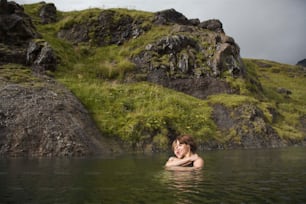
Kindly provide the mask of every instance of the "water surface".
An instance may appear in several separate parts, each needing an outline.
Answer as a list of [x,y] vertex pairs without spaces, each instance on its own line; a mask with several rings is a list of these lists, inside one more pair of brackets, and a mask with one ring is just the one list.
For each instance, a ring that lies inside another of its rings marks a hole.
[[279,149],[241,150],[228,150],[204,152],[200,153],[205,161],[204,170],[189,172],[165,171],[163,166],[169,155],[165,154],[159,154],[145,155],[141,154],[116,156],[112,158],[44,159],[0,159],[0,203],[134,203],[246,203],[306,203],[306,147],[292,147]]

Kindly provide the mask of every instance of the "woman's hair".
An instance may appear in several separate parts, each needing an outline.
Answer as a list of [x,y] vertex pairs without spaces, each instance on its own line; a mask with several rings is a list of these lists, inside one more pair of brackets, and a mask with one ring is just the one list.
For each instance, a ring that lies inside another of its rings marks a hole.
[[173,141],[172,145],[172,149],[173,148],[176,141],[179,141],[180,144],[186,144],[190,146],[190,149],[192,153],[195,153],[197,149],[197,145],[192,136],[188,135],[183,135],[178,137]]

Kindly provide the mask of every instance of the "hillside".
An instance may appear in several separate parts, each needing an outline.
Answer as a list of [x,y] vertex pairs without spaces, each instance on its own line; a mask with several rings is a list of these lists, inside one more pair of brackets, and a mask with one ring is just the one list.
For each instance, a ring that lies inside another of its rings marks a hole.
[[[66,88],[52,90],[57,94],[70,90],[84,106],[87,110],[81,112],[91,119],[85,119],[91,124],[74,125],[83,122],[83,116],[73,125],[64,119],[67,112],[74,121],[73,109],[59,108],[58,112],[62,115],[55,119],[63,124],[52,124],[57,131],[55,136],[54,131],[42,131],[47,127],[26,125],[27,115],[21,120],[11,120],[17,116],[7,114],[9,106],[0,105],[1,154],[17,153],[35,155],[75,155],[102,152],[125,150],[166,151],[172,138],[181,134],[191,134],[198,140],[201,150],[231,148],[248,148],[281,147],[291,145],[305,145],[306,137],[306,111],[305,68],[265,60],[253,59],[241,59],[239,46],[232,37],[227,36],[219,20],[214,19],[201,22],[197,19],[188,19],[182,14],[172,9],[154,13],[122,9],[90,9],[82,11],[66,12],[57,11],[55,5],[43,3],[24,5],[24,14],[22,7],[16,4],[7,3],[13,9],[0,9],[1,16],[11,16],[16,13],[21,18],[13,19],[15,25],[1,31],[0,83],[2,104],[7,104],[13,94],[3,94],[8,86],[24,87],[37,93],[37,86],[50,88],[49,82],[63,84]],[[45,115],[36,115],[38,106],[34,106],[28,116],[44,122],[52,114],[52,109]],[[94,129],[83,131],[81,135],[76,133],[85,127]],[[30,103],[21,96],[19,103]],[[47,138],[43,145],[40,137]],[[36,152],[29,150],[40,147]],[[52,104],[52,96],[47,101]],[[11,24],[2,20],[2,24]],[[40,150],[49,147],[48,151]],[[36,142],[35,147],[29,145]]]

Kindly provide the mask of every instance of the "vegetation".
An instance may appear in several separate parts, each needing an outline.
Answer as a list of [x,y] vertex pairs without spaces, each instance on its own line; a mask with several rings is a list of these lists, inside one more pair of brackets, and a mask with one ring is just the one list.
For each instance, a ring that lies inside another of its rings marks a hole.
[[[144,82],[127,84],[121,83],[125,74],[135,68],[128,58],[136,54],[148,44],[156,39],[169,33],[169,28],[164,26],[152,26],[149,31],[135,39],[131,39],[120,46],[114,45],[102,47],[96,47],[88,42],[76,46],[66,41],[57,38],[57,33],[60,28],[67,27],[76,22],[80,23],[87,19],[96,19],[101,9],[91,9],[80,12],[58,12],[59,22],[42,26],[37,19],[37,15],[39,4],[25,5],[26,12],[31,15],[38,30],[61,58],[59,68],[54,74],[55,78],[73,91],[75,95],[79,98],[89,111],[104,135],[111,137],[119,137],[131,144],[137,144],[151,141],[162,149],[168,142],[166,135],[173,131],[177,133],[188,133],[193,135],[199,140],[205,141],[214,138],[219,141],[226,142],[227,138],[235,137],[235,132],[231,132],[228,137],[222,138],[211,118],[213,104],[222,104],[228,107],[235,107],[245,103],[252,103],[258,105],[263,111],[270,123],[278,132],[282,138],[303,139],[303,134],[300,130],[299,118],[306,115],[305,103],[306,99],[306,88],[305,72],[301,71],[299,67],[263,60],[243,59],[247,69],[247,79],[227,77],[227,81],[236,89],[240,91],[239,95],[222,94],[210,96],[207,100],[201,100],[157,85]],[[115,9],[120,13],[127,13],[135,17],[149,20],[153,17],[151,13],[135,11],[127,11],[123,9]],[[282,94],[277,91],[281,87],[293,91],[291,95]],[[276,109],[279,114],[274,121],[270,108]]]

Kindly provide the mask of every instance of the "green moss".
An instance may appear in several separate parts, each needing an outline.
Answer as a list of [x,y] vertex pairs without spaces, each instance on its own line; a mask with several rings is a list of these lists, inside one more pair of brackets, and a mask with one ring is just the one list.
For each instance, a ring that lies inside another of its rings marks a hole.
[[[252,64],[260,83],[262,84],[263,90],[260,99],[261,103],[259,105],[271,123],[272,117],[268,110],[268,106],[274,108],[281,116],[272,126],[276,129],[279,135],[283,138],[288,139],[288,138],[301,140],[303,133],[299,129],[300,123],[299,118],[304,115],[306,115],[305,103],[306,99],[306,93],[305,88],[306,84],[305,75],[305,71],[302,70],[297,66],[283,64],[266,60],[248,60],[248,65]],[[293,93],[289,95],[280,94],[276,91],[280,88],[284,88],[289,90]]]
[[61,21],[59,21],[58,25],[58,29],[66,29],[71,28],[72,25],[77,24],[81,24],[86,23],[93,22],[98,20],[98,17],[103,10],[95,8],[91,9],[88,9],[80,11],[64,12],[62,12],[62,17]]
[[[105,135],[114,136],[118,136],[126,141],[138,142],[148,138],[152,138],[171,129],[175,130],[180,133],[187,133],[192,134],[196,137],[204,139],[213,135],[216,128],[210,117],[212,109],[203,101],[159,86],[146,83],[128,84],[115,84],[111,82],[98,83],[91,83],[78,81],[78,83],[66,80],[61,81],[68,85],[81,100],[90,111],[95,120]],[[148,137],[142,138],[147,135]]]
[[30,68],[17,64],[6,64],[0,66],[0,77],[3,81],[16,84],[20,84],[26,86],[41,86],[42,82],[42,80],[37,77],[35,77],[30,69]]
[[212,105],[217,104],[221,104],[227,107],[236,107],[242,104],[249,103],[258,103],[258,100],[252,97],[248,96],[231,94],[215,94],[217,95],[212,95],[207,98],[208,102]]

